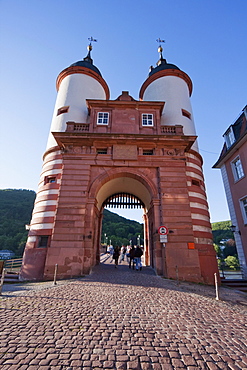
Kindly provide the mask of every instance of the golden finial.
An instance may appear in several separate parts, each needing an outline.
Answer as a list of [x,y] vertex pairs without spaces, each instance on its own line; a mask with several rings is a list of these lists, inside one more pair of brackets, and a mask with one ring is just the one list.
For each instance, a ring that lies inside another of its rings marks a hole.
[[165,43],[165,40],[161,40],[160,38],[156,39],[156,41],[160,44],[158,48],[158,51],[160,55],[160,60],[164,60],[163,59],[162,53],[163,49],[161,45],[161,43]]
[[87,48],[89,52],[92,50],[92,42],[97,42],[96,38],[95,40],[92,36],[89,38],[88,39],[90,42]]

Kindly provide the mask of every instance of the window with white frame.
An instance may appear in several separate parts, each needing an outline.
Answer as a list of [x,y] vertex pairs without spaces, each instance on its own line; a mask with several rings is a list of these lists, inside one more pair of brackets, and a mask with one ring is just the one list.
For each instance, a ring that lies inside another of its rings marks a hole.
[[107,112],[98,112],[97,119],[97,124],[100,125],[108,125],[109,121],[109,113]]
[[232,166],[233,174],[234,176],[234,180],[237,181],[244,177],[244,173],[241,161],[239,156],[237,157],[231,162]]
[[241,199],[240,202],[241,209],[243,217],[244,223],[247,224],[247,195],[246,197]]
[[230,127],[223,136],[224,136],[227,148],[228,148],[235,142],[235,138],[234,133],[231,125]]
[[142,125],[145,126],[153,126],[153,114],[142,114]]

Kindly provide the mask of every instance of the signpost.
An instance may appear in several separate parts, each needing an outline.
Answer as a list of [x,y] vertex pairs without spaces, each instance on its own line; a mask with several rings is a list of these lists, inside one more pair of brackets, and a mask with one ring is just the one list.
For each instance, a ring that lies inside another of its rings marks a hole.
[[166,243],[167,241],[167,235],[160,235],[160,242],[162,243]]
[[160,226],[158,229],[159,236],[160,235],[167,235],[169,231],[167,227],[165,226]]
[[158,232],[160,236],[160,243],[163,243],[164,248],[165,247],[165,243],[167,243],[167,235],[169,231],[167,227],[165,226],[161,226],[158,228]]

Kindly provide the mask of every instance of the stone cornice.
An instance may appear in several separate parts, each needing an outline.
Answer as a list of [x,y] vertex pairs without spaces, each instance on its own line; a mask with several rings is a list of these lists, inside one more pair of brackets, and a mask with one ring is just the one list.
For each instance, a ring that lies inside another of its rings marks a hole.
[[[196,136],[178,135],[166,135],[124,134],[102,133],[81,133],[59,132],[54,132],[52,133],[58,144],[60,148],[64,149],[66,147],[71,145],[80,146],[94,146],[96,142],[98,146],[99,145],[108,146],[112,145],[119,144],[137,145],[141,147],[146,146],[160,147],[161,146],[173,149],[174,148],[181,148],[185,151],[189,151],[191,147],[195,141],[197,137]],[[195,153],[200,158],[202,157],[195,152]]]

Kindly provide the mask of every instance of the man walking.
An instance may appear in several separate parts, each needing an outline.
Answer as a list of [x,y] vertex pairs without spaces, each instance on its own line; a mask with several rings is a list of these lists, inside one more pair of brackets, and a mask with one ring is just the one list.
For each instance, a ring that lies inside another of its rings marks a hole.
[[143,252],[141,248],[139,247],[141,246],[137,246],[137,249],[136,247],[134,255],[136,266],[136,270],[138,271],[139,269],[142,270],[141,256],[143,255]]

